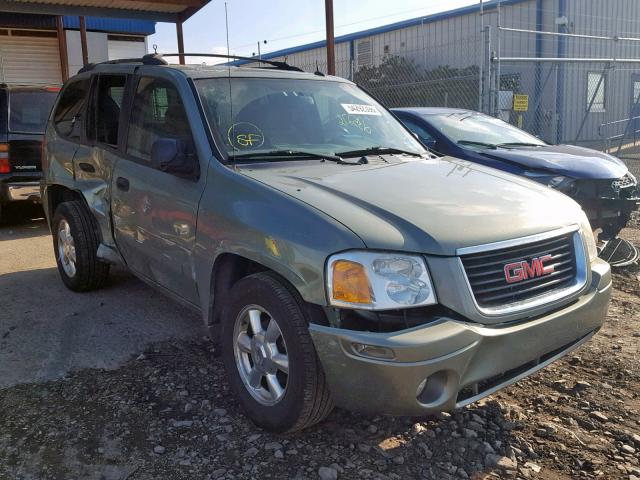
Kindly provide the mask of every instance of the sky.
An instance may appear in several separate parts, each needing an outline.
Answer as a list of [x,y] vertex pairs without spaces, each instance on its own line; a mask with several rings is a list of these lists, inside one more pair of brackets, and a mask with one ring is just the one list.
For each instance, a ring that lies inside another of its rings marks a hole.
[[[249,56],[257,53],[257,42],[261,42],[261,54],[325,39],[324,0],[227,0],[229,23],[229,43],[231,54]],[[387,24],[479,3],[477,0],[334,0],[334,13],[335,35],[338,36]],[[225,14],[225,0],[212,0],[209,4],[197,13],[184,24],[185,51],[189,53],[226,53]],[[176,33],[174,24],[157,23],[156,34],[149,37],[149,50],[156,44],[159,53],[177,53]]]

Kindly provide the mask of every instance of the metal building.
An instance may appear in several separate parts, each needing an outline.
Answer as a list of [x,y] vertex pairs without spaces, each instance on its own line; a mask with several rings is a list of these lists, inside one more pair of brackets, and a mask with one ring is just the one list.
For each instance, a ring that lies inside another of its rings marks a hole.
[[[99,0],[0,0],[0,82],[15,83],[59,83],[76,73],[79,68],[91,62],[98,62],[126,57],[139,57],[147,52],[146,37],[155,32],[155,21],[175,23],[179,53],[184,53],[183,23],[205,6],[211,0],[166,0],[158,1],[136,0],[121,0],[106,2]],[[178,55],[179,63],[185,63],[184,55]]]
[[[64,80],[63,67],[65,59],[68,66],[68,74],[73,75],[83,66],[83,59],[81,47],[79,17],[69,16],[62,17],[60,28],[66,44],[66,53],[61,53],[57,16],[46,15],[0,13],[0,82],[15,83],[60,83]],[[132,20],[106,19],[87,17],[86,22],[89,61],[95,62],[131,56],[142,56],[147,52],[146,37],[155,32],[155,22],[146,20]]]
[[[389,106],[445,106],[471,108],[495,115],[519,125],[551,142],[577,143],[604,147],[615,143],[639,121],[629,122],[629,117],[640,116],[640,7],[637,0],[490,0],[466,7],[361,31],[336,38],[336,73],[361,83]],[[322,41],[261,55],[265,59],[280,59],[310,71],[326,71],[326,43]]]

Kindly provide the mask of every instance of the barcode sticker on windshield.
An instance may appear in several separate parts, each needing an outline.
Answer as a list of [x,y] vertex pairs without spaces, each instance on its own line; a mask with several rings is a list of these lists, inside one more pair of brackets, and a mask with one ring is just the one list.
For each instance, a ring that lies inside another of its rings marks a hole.
[[373,115],[380,116],[381,114],[376,107],[372,105],[354,104],[341,104],[342,106],[348,114],[357,115]]

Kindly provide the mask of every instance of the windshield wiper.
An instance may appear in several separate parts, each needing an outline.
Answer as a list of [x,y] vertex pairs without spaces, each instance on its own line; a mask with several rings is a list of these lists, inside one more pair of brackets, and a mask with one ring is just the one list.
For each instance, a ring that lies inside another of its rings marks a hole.
[[293,150],[281,150],[276,150],[264,152],[249,152],[229,156],[237,160],[248,159],[272,158],[274,157],[299,159],[300,158],[307,158],[327,160],[333,161],[339,163],[345,163],[341,157],[336,155],[318,153],[309,151]]
[[473,145],[490,148],[491,149],[496,149],[497,147],[496,145],[488,143],[476,141],[466,140],[459,140],[457,143],[461,145]]
[[542,145],[534,143],[520,142],[510,142],[506,143],[502,143],[494,145],[498,147],[508,147],[521,146],[525,147],[530,146],[535,147],[542,146]]
[[347,157],[364,156],[371,155],[394,154],[404,154],[418,157],[422,157],[422,155],[418,153],[391,147],[375,146],[363,149],[340,152],[336,153],[341,157]]

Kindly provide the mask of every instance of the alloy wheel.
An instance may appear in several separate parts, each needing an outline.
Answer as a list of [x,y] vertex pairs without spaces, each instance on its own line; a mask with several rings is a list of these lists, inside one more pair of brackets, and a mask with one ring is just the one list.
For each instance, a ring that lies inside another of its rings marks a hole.
[[234,355],[240,376],[247,390],[253,398],[263,405],[273,405],[279,402],[286,392],[289,370],[289,358],[282,332],[276,320],[262,307],[255,305],[251,305],[242,309],[235,321],[234,332]]
[[75,276],[76,272],[76,252],[74,239],[71,233],[69,224],[64,218],[59,222],[57,235],[58,257],[60,263],[67,276],[71,278]]

